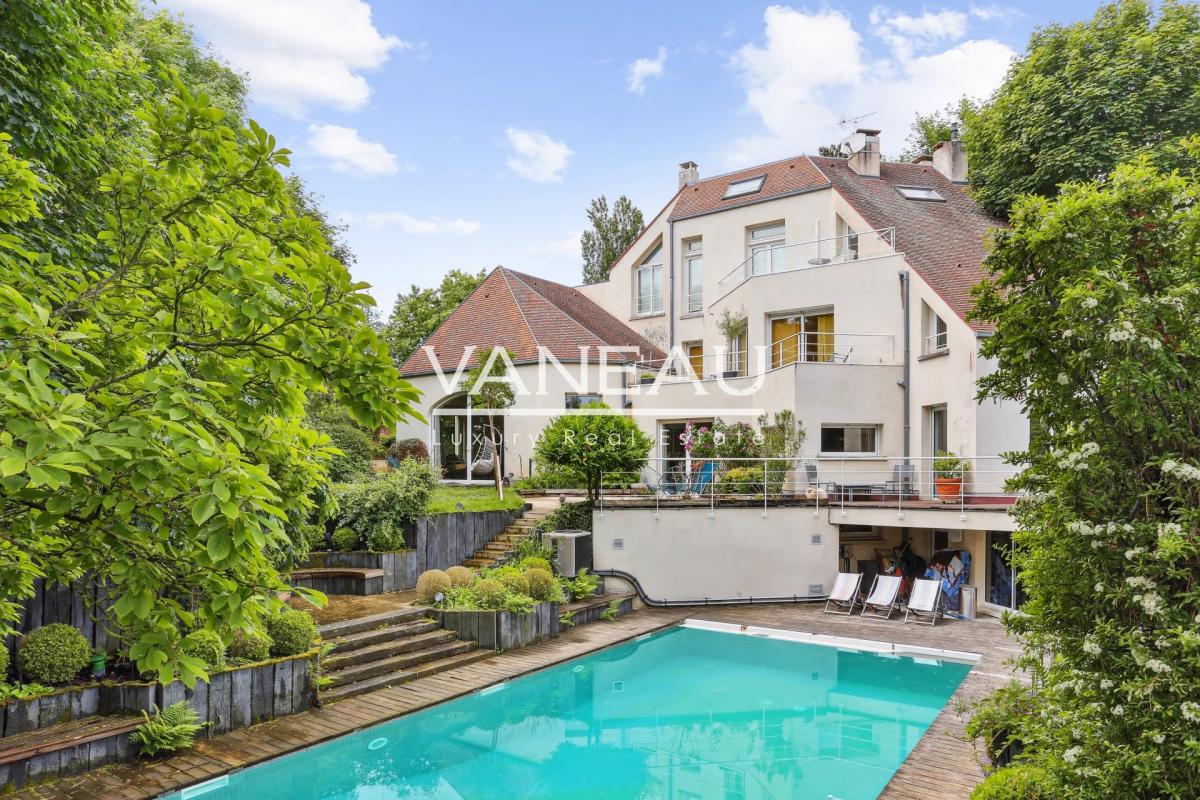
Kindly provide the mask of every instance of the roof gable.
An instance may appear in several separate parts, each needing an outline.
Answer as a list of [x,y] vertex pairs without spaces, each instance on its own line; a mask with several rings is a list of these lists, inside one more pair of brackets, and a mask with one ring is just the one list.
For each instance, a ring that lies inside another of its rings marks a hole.
[[[680,190],[679,198],[669,218],[675,220],[747,205],[794,194],[828,188],[831,182],[807,156],[799,156],[702,180]],[[725,194],[730,184],[762,176],[764,180],[759,191],[726,198]]]

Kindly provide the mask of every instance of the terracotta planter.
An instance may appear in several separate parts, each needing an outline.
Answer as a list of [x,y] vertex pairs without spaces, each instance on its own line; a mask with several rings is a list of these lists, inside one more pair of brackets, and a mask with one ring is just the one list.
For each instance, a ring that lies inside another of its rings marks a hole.
[[939,499],[946,499],[957,500],[961,495],[962,477],[936,477],[934,480],[936,494]]

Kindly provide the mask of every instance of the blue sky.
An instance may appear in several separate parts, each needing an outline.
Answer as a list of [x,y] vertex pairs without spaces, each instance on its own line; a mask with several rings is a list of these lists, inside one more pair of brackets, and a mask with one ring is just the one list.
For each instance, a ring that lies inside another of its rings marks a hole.
[[856,126],[840,120],[868,114],[860,124],[881,128],[884,154],[898,154],[914,112],[938,109],[961,94],[987,95],[1036,26],[1091,16],[1095,3],[987,3],[938,5],[838,3],[806,7],[743,2],[472,3],[464,2],[410,3],[356,0],[160,0],[160,5],[183,13],[202,39],[251,79],[251,114],[294,151],[293,164],[333,217],[347,220],[357,279],[368,281],[385,317],[398,290],[436,284],[449,268],[476,270],[500,264],[571,284],[580,282],[579,237],[591,197],[629,195],[650,220],[675,189],[678,162],[696,159],[704,176],[804,152],[841,138]]

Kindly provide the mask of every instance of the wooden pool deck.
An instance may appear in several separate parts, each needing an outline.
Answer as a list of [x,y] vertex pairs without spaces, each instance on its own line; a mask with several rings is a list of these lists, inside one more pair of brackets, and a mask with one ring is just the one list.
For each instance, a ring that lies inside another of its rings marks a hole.
[[690,618],[760,626],[979,653],[982,657],[880,796],[900,800],[962,800],[984,776],[972,744],[963,738],[964,721],[954,712],[955,700],[974,700],[1012,678],[1006,660],[1019,652],[997,621],[940,622],[936,627],[905,625],[895,617],[889,621],[825,615],[818,604],[643,609],[615,620],[568,630],[557,639],[483,661],[209,739],[201,738],[192,750],[171,757],[113,765],[6,795],[17,800],[144,800],[403,715]]

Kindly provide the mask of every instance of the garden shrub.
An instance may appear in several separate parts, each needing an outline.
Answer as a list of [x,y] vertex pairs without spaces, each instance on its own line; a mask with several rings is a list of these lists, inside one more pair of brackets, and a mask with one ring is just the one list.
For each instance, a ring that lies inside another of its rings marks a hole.
[[198,715],[186,700],[181,700],[161,710],[154,706],[155,713],[153,717],[142,711],[145,721],[138,726],[131,735],[131,740],[138,745],[140,754],[144,756],[151,756],[161,753],[169,753],[191,747],[196,734],[210,723],[200,723]]
[[9,655],[7,647],[0,647],[0,683],[6,682],[9,664]]
[[221,637],[212,631],[201,629],[188,634],[181,643],[181,650],[184,654],[198,658],[203,661],[207,669],[212,670],[220,669],[225,665],[226,649]]
[[480,580],[473,586],[473,593],[480,609],[497,610],[503,607],[508,592],[502,583],[496,580],[485,578]]
[[456,587],[463,586],[470,586],[475,580],[475,573],[467,567],[455,565],[448,568],[445,572],[452,586]]
[[389,541],[392,545],[405,527],[427,513],[435,482],[429,463],[406,459],[396,468],[386,473],[336,487],[335,493],[339,509],[338,525],[354,529],[364,540],[379,528],[390,527]]
[[264,635],[258,633],[250,634],[240,631],[235,634],[226,651],[228,658],[246,662],[257,662],[270,658],[271,640]]
[[518,491],[545,491],[563,489],[587,489],[585,478],[567,467],[545,466],[537,469],[531,476],[518,479],[513,481],[512,488]]
[[318,524],[306,524],[302,526],[302,536],[309,552],[326,550],[329,546],[327,532],[324,525]]
[[297,655],[311,649],[318,637],[317,627],[312,617],[305,612],[291,609],[285,609],[278,614],[270,615],[265,618],[265,628],[271,641],[270,655],[274,657],[283,657]]
[[428,604],[435,602],[437,593],[446,594],[452,586],[451,580],[445,571],[433,569],[420,574],[416,587],[416,592],[419,600]]
[[555,556],[555,549],[553,541],[543,538],[538,532],[520,540],[513,549],[512,558],[514,562],[518,563],[526,558],[532,557],[541,558],[550,563]]
[[332,536],[332,543],[334,551],[343,552],[347,552],[359,549],[361,538],[359,534],[353,529],[346,527],[339,527],[334,532]]
[[366,548],[373,552],[389,552],[405,549],[405,539],[403,529],[391,523],[382,523],[367,533],[366,538]]
[[427,447],[423,441],[417,438],[407,438],[394,441],[387,448],[388,459],[394,464],[399,464],[407,460],[414,460],[428,464],[430,456]]
[[585,501],[562,504],[551,512],[537,524],[536,529],[540,532],[548,532],[562,530],[573,530],[592,531],[592,503]]
[[971,795],[971,800],[1056,800],[1064,795],[1052,786],[1048,775],[1044,770],[1029,764],[1015,764],[994,772],[975,788]]
[[60,623],[54,623],[37,629],[25,636],[17,652],[17,663],[21,672],[28,680],[38,683],[57,685],[68,683],[89,663],[91,648],[85,637],[74,627]]
[[722,475],[717,484],[717,492],[728,494],[758,494],[762,492],[763,480],[763,473],[761,468],[743,467],[736,467],[729,470]]
[[545,602],[557,602],[562,600],[562,595],[558,582],[550,571],[538,567],[534,567],[524,571],[524,575],[529,587],[529,596],[538,601]]
[[600,585],[600,577],[591,573],[585,568],[581,568],[574,579],[564,579],[564,588],[569,595],[569,599],[578,600],[593,596]]
[[511,591],[520,594],[528,595],[529,587],[528,581],[517,567],[507,566],[497,570],[492,574],[492,578],[498,581]]
[[984,702],[976,705],[972,710],[972,715],[966,726],[965,733],[972,739],[982,739],[987,757],[992,765],[999,765],[1002,753],[1013,743],[1013,736],[1018,726],[1036,713],[1038,706],[1037,697],[1032,687],[1014,680],[1007,685],[997,690]]
[[551,562],[547,558],[539,556],[529,556],[522,559],[518,564],[518,568],[523,572],[532,569],[540,569],[548,572],[552,572]]

